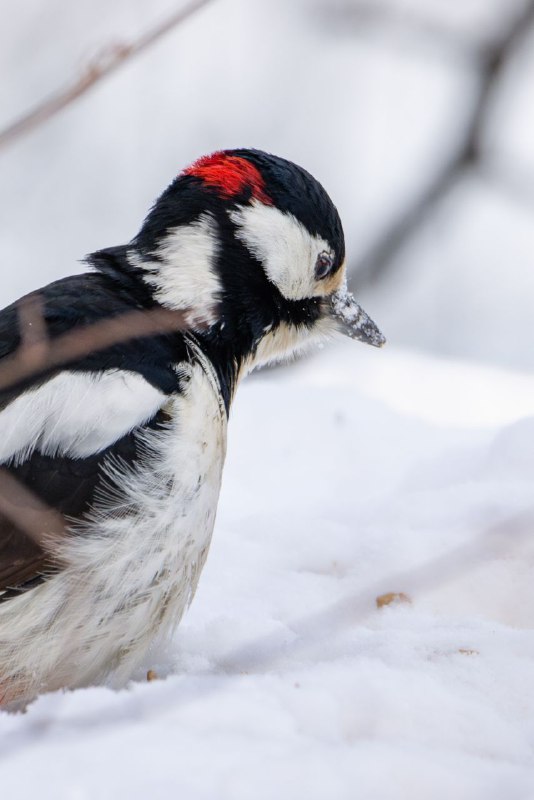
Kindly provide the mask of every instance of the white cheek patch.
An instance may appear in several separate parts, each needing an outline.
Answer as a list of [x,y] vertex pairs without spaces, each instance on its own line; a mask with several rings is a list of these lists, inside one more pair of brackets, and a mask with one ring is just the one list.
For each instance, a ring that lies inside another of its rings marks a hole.
[[74,458],[83,458],[103,450],[139,425],[149,420],[167,402],[167,396],[151,385],[141,376],[133,372],[116,370],[106,373],[64,371],[37,388],[29,390],[11,402],[0,414],[0,464],[14,458],[20,463],[36,449],[45,455],[67,455]]
[[142,261],[134,250],[129,253],[129,262],[148,271],[144,279],[154,290],[154,296],[163,305],[177,310],[191,309],[191,321],[212,324],[217,319],[216,308],[220,298],[222,287],[215,265],[219,250],[219,239],[216,220],[209,214],[205,213],[191,223],[174,227],[160,243],[155,253],[157,260],[151,261]]
[[236,235],[245,245],[252,255],[260,261],[270,281],[275,284],[286,299],[300,299],[320,294],[314,273],[317,256],[322,252],[331,253],[330,245],[321,237],[312,235],[305,228],[292,214],[280,211],[277,207],[263,204],[254,199],[251,204],[229,212],[230,219],[237,225]]

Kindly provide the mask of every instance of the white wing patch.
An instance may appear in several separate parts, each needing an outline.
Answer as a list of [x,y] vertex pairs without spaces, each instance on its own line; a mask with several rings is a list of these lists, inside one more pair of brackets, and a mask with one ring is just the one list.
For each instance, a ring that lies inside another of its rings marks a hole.
[[35,450],[47,455],[65,455],[76,458],[83,458],[103,450],[137,426],[149,420],[167,401],[167,396],[151,385],[141,376],[134,372],[116,370],[104,373],[65,371],[38,387],[29,390],[11,402],[0,414],[0,464],[12,459],[21,462]]

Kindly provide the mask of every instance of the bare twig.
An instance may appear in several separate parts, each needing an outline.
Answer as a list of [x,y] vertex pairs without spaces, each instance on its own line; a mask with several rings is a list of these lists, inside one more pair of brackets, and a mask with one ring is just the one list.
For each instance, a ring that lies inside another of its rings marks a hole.
[[44,317],[42,297],[39,292],[35,292],[18,300],[18,305],[17,303],[21,340],[20,350],[24,350],[34,348],[37,344],[44,345],[48,338]]
[[17,359],[25,362],[28,367],[33,366],[34,370],[38,372],[41,364],[46,360],[49,344],[43,310],[43,301],[39,292],[35,292],[19,300],[17,305],[21,343],[17,352]]
[[478,172],[485,181],[494,186],[499,190],[505,192],[510,199],[524,206],[534,207],[534,173],[532,169],[526,169],[516,163],[512,163],[511,159],[495,156],[490,159],[484,158],[477,167]]
[[65,519],[61,513],[50,507],[5,468],[0,467],[0,514],[11,522],[44,551],[54,553],[57,546],[64,539],[67,528]]
[[14,143],[19,137],[29,133],[53,117],[88,91],[103,79],[115,71],[127,61],[140,54],[195,13],[209,4],[213,0],[193,0],[189,4],[174,13],[161,23],[142,35],[134,42],[117,44],[107,48],[96,60],[88,65],[85,71],[74,83],[43,101],[0,132],[0,150]]
[[[188,311],[177,311],[161,308],[144,311],[131,311],[93,324],[78,328],[53,338],[47,337],[24,343],[13,355],[3,358],[0,364],[0,391],[4,391],[22,382],[35,375],[43,373],[119,343],[134,339],[179,331],[190,326]],[[29,301],[22,307],[27,321],[30,307]]]
[[512,20],[509,25],[496,40],[481,51],[476,62],[479,75],[478,88],[474,101],[459,133],[457,146],[451,155],[434,175],[429,183],[413,201],[398,216],[350,269],[352,284],[357,284],[359,288],[366,283],[371,284],[384,277],[388,272],[395,256],[414,234],[466,170],[477,168],[481,164],[483,155],[483,134],[492,108],[494,95],[504,68],[513,54],[519,42],[534,23],[534,0],[530,0]]
[[[30,378],[116,344],[143,337],[158,335],[178,331],[190,326],[187,310],[178,311],[162,308],[129,312],[82,327],[53,338],[49,337],[43,312],[44,306],[41,295],[37,292],[19,301],[18,307],[21,344],[12,355],[3,359],[0,364],[0,391],[8,389]],[[0,467],[0,515],[8,519],[44,552],[53,554],[66,534],[67,524],[62,514],[50,507],[6,469]]]

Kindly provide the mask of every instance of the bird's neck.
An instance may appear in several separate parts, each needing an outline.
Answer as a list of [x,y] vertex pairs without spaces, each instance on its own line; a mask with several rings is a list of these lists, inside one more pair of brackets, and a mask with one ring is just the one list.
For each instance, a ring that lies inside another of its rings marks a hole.
[[[309,338],[308,329],[317,313],[314,304],[286,301],[267,279],[262,269],[239,244],[235,242],[234,251],[227,249],[224,267],[220,269],[219,282],[210,301],[207,285],[195,295],[194,289],[198,284],[192,271],[185,269],[185,275],[180,274],[182,265],[177,264],[165,273],[156,273],[163,263],[149,260],[130,244],[99,251],[88,258],[90,265],[112,281],[135,302],[136,306],[149,308],[161,305],[186,311],[191,319],[191,327],[175,335],[176,350],[180,355],[194,361],[209,360],[217,377],[228,412],[237,386],[241,378],[257,366],[282,359],[301,347]],[[191,308],[191,302],[198,298],[198,307]],[[188,338],[195,346],[187,347]]]

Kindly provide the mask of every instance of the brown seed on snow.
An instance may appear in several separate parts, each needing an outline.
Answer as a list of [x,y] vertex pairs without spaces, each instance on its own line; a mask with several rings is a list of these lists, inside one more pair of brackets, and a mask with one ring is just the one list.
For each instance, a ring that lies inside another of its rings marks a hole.
[[385,606],[390,605],[394,603],[412,603],[411,598],[406,594],[402,592],[389,592],[376,597],[376,604],[377,608],[381,608]]
[[155,670],[151,669],[148,669],[146,677],[147,681],[153,681],[158,679],[158,676]]

